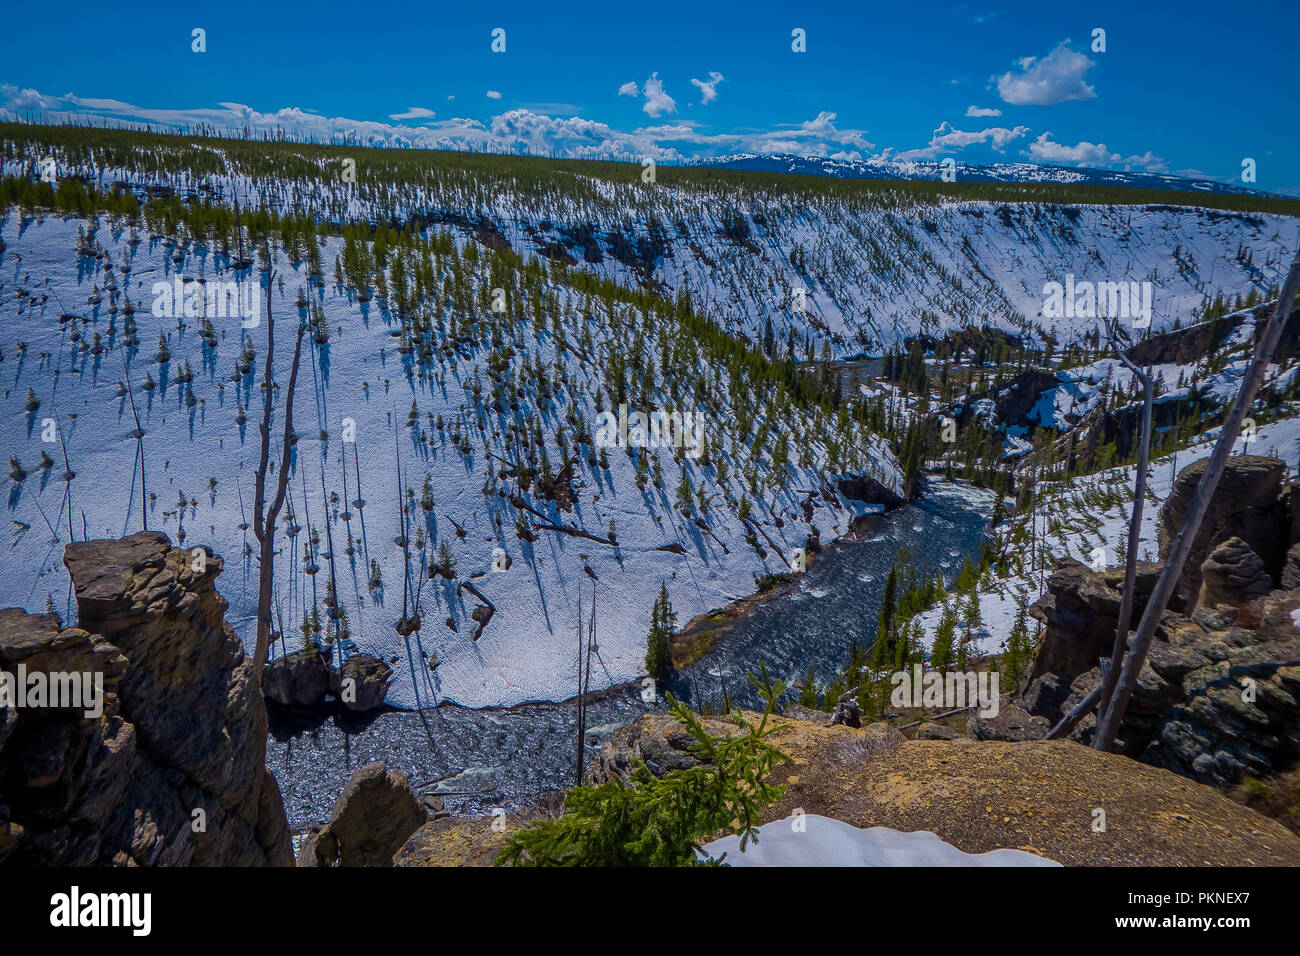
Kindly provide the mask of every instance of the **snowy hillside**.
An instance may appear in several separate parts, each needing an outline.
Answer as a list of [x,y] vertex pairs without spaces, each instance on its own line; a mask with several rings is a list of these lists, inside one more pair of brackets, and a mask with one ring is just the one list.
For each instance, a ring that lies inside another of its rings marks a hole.
[[[389,701],[408,706],[451,700],[476,707],[573,696],[577,605],[597,592],[599,657],[592,689],[643,675],[649,605],[665,580],[681,621],[753,592],[756,576],[783,571],[813,529],[828,541],[865,506],[834,495],[834,478],[842,472],[869,475],[896,489],[899,475],[888,447],[817,406],[799,405],[758,378],[738,379],[664,308],[611,289],[576,290],[539,269],[492,273],[472,241],[441,236],[400,247],[384,273],[391,302],[400,299],[395,284],[419,273],[442,295],[418,300],[419,316],[402,320],[382,303],[336,283],[308,279],[309,264],[275,252],[276,418],[271,430],[278,436],[298,318],[308,321],[294,419],[298,440],[278,544],[276,610],[288,651],[301,647],[300,623],[313,607],[322,613],[332,572],[356,647],[391,660],[398,675]],[[7,493],[7,540],[0,554],[3,603],[74,616],[62,551],[69,538],[118,536],[141,528],[141,481],[132,404],[140,416],[149,526],[190,547],[207,546],[227,561],[219,585],[246,645],[254,634],[257,562],[251,522],[266,324],[264,298],[254,327],[244,330],[239,317],[154,316],[155,283],[230,281],[235,275],[219,252],[125,229],[75,220],[31,220],[14,213],[3,224],[0,258],[4,453],[18,462]],[[668,409],[698,415],[704,443],[644,449],[643,475],[627,448],[597,448],[599,409],[616,407],[615,388],[632,410]],[[396,462],[400,462],[411,549],[409,609],[419,606],[424,626],[406,641],[393,630],[404,599]],[[542,488],[572,462],[572,502]],[[510,310],[499,315],[476,305],[493,287],[505,290]],[[474,611],[482,603],[465,581],[496,608],[477,641]],[[327,239],[318,253],[326,264],[348,253],[342,240]],[[509,570],[493,571],[497,549],[509,557]],[[251,268],[241,273],[261,288],[265,277]],[[64,443],[74,480],[65,482]],[[372,561],[383,584],[372,588]]]
[[1279,279],[1300,236],[1300,220],[1288,215],[1175,205],[1133,205],[1121,187],[1079,204],[963,199],[861,181],[792,179],[760,174],[664,167],[653,175],[634,164],[568,163],[456,154],[168,139],[152,151],[38,146],[18,139],[3,144],[3,174],[27,174],[42,152],[57,160],[59,177],[78,176],[105,192],[120,183],[140,196],[174,194],[183,198],[314,215],[335,222],[352,220],[444,226],[489,245],[561,261],[627,285],[687,295],[705,312],[756,343],[771,322],[774,341],[793,344],[799,357],[816,357],[824,344],[835,354],[877,353],[912,336],[983,324],[1040,341],[1048,335],[1065,344],[1094,330],[1095,318],[1044,318],[1045,284],[1052,282],[1151,282],[1154,330],[1192,320],[1216,294],[1264,293]]

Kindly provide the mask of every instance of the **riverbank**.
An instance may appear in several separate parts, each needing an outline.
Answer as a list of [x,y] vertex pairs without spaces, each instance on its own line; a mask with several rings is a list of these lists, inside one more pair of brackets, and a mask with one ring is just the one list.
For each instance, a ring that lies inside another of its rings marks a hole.
[[[856,529],[826,545],[800,575],[687,622],[697,639],[685,642],[696,653],[658,687],[697,708],[720,709],[725,700],[748,707],[749,688],[743,674],[763,666],[791,686],[812,668],[818,681],[829,681],[844,664],[850,643],[873,636],[883,582],[900,549],[908,548],[920,572],[955,574],[968,554],[976,554],[984,539],[993,497],[967,486],[934,481],[923,498],[887,512],[866,516]],[[440,798],[453,815],[467,815],[536,805],[545,794],[573,785],[576,772],[576,698],[560,702],[535,702],[503,708],[472,709],[450,704],[423,711],[384,711],[363,722],[343,715],[321,715],[309,722],[272,722],[266,761],[280,782],[290,823],[296,827],[323,820],[351,773],[369,761],[381,760]],[[586,744],[588,760],[611,733],[647,711],[664,711],[663,697],[647,704],[637,684],[622,683],[588,695]],[[708,629],[716,632],[706,643],[697,636]]]

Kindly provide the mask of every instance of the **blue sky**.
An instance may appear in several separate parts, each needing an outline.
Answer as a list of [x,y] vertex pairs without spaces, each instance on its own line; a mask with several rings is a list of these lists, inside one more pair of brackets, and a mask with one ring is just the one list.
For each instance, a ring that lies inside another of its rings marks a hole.
[[[75,114],[175,124],[207,122],[219,127],[284,128],[326,139],[352,133],[364,141],[667,161],[740,152],[781,152],[860,159],[957,159],[964,162],[1021,161],[1167,172],[1239,182],[1243,157],[1257,160],[1257,188],[1300,194],[1300,80],[1293,63],[1300,8],[1294,0],[1229,6],[1205,3],[901,3],[887,4],[612,2],[523,3],[507,0],[446,10],[430,4],[327,0],[294,9],[230,0],[217,7],[192,9],[144,4],[14,5],[6,14],[8,40],[0,67],[0,111],[55,119]],[[206,53],[192,53],[191,29],[206,30]],[[493,28],[505,29],[505,53],[491,52]],[[806,53],[790,49],[795,27],[806,31]],[[1095,28],[1106,30],[1106,52],[1093,52]]]

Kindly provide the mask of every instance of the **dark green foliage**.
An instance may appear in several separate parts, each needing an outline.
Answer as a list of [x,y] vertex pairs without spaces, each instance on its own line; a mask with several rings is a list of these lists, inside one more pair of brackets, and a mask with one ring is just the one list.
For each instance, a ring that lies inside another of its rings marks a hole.
[[661,582],[661,589],[653,607],[651,624],[647,639],[646,667],[648,675],[658,681],[668,676],[672,669],[671,644],[676,622],[676,615],[672,608],[665,582]]
[[617,778],[597,786],[580,786],[567,791],[564,816],[536,823],[510,836],[495,863],[536,866],[701,866],[695,852],[706,842],[723,834],[740,834],[742,850],[755,835],[761,811],[779,798],[784,788],[764,782],[777,763],[789,760],[767,740],[776,729],[770,725],[777,701],[785,690],[784,682],[771,682],[764,667],[761,678],[747,675],[766,703],[762,717],[756,722],[744,717],[738,709],[731,713],[738,729],[730,735],[711,735],[696,715],[669,694],[670,711],[693,740],[688,749],[702,762],[657,779],[641,761],[632,768],[629,784]]

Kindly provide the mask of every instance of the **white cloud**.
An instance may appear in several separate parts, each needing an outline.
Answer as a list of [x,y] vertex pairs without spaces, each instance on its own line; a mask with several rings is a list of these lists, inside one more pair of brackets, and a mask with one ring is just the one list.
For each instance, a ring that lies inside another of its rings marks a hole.
[[1067,41],[1063,41],[1044,58],[1024,57],[1019,62],[1020,73],[1009,72],[995,78],[997,90],[1003,101],[1015,105],[1051,105],[1068,101],[1095,99],[1095,90],[1083,79],[1095,63],[1085,55],[1070,48]]
[[624,96],[640,97],[640,92],[638,84],[634,81],[630,81],[620,85],[617,95]]
[[106,122],[123,126],[150,124],[157,126],[193,129],[201,124],[223,134],[283,134],[328,143],[353,142],[370,146],[414,147],[640,161],[645,156],[668,162],[739,153],[794,153],[805,156],[859,160],[876,149],[862,130],[837,127],[835,113],[825,111],[801,123],[739,133],[704,133],[692,122],[659,123],[632,130],[616,129],[600,121],[552,115],[563,110],[541,104],[505,111],[486,122],[458,116],[440,120],[424,116],[417,107],[397,115],[425,120],[417,125],[320,115],[292,107],[264,113],[244,104],[227,101],[210,108],[149,108],[116,100],[47,95],[11,86],[0,86],[0,120],[23,120],[28,110],[41,109],[43,122]]
[[666,91],[656,71],[645,82],[643,90],[645,101],[642,108],[645,113],[653,118],[657,118],[664,113],[676,113],[676,102]]
[[433,119],[437,114],[432,110],[422,107],[411,107],[407,112],[389,114],[389,118],[395,120],[428,119]]
[[716,86],[725,79],[721,73],[714,71],[709,71],[709,81],[703,81],[698,79],[692,78],[690,82],[702,91],[701,105],[706,105],[717,97]]
[[974,118],[997,117],[1002,115],[1002,110],[994,108],[985,108],[969,105],[964,115],[969,118]]
[[1110,150],[1105,144],[1082,141],[1071,147],[1053,140],[1051,131],[1040,135],[1037,140],[1029,145],[1028,155],[1039,162],[1051,164],[1068,164],[1091,167],[1108,167],[1119,166],[1126,170],[1141,170],[1151,172],[1166,172],[1168,168],[1165,161],[1149,151],[1141,155],[1123,156]]
[[493,90],[487,90],[486,95],[489,99],[498,100],[502,99],[502,95],[499,91]]
[[896,159],[901,160],[931,159],[943,153],[962,149],[974,145],[987,145],[1000,152],[1011,142],[1028,134],[1030,129],[1024,126],[1017,126],[1013,128],[993,127],[978,131],[964,131],[955,128],[945,121],[934,131],[928,147],[910,150],[897,154]]
[[[35,89],[21,89],[9,84],[0,85],[0,95],[6,108],[17,111],[22,110],[40,110],[57,108],[60,104],[62,98],[42,95]],[[72,98],[70,93],[67,98]]]

